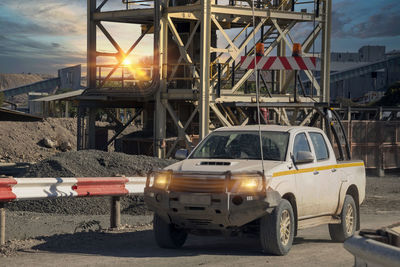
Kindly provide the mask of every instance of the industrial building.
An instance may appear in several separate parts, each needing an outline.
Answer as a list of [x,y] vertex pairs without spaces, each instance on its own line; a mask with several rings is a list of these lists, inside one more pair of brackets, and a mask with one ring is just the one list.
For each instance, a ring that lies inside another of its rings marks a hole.
[[[386,53],[386,46],[363,46],[356,52],[331,52],[331,74],[330,97],[332,101],[343,98],[347,98],[359,103],[369,103],[382,97],[389,86],[400,80],[400,54],[397,50]],[[310,83],[306,82],[308,89]],[[317,77],[320,73],[317,71]]]

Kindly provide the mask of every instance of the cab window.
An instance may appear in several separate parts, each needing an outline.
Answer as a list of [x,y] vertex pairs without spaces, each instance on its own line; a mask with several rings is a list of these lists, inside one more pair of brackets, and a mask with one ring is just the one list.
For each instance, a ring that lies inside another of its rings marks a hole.
[[293,153],[296,160],[297,160],[297,152],[302,151],[306,151],[311,152],[311,150],[307,139],[305,133],[299,133],[301,134],[297,134],[294,140],[293,149]]
[[321,133],[311,132],[309,133],[311,140],[312,144],[313,144],[317,160],[325,160],[329,158],[329,155],[326,143],[322,134]]

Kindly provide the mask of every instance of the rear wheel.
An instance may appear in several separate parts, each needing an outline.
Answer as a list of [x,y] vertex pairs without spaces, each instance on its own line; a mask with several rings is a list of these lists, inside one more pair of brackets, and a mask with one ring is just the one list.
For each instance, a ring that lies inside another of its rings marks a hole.
[[180,228],[177,228],[174,224],[170,224],[166,222],[158,215],[154,213],[153,225],[153,229],[156,241],[159,247],[164,248],[178,248],[182,247],[185,242],[187,238],[187,232]]
[[343,242],[349,237],[353,235],[356,229],[357,220],[358,220],[357,216],[358,212],[357,211],[357,207],[354,200],[352,196],[346,195],[341,213],[340,215],[341,219],[341,224],[329,224],[329,231],[332,241]]
[[289,201],[283,199],[273,212],[261,218],[260,223],[260,234],[261,244],[264,252],[267,253],[277,255],[286,255],[291,248],[293,242],[294,236],[294,229],[295,225],[294,220],[294,215],[292,207]]

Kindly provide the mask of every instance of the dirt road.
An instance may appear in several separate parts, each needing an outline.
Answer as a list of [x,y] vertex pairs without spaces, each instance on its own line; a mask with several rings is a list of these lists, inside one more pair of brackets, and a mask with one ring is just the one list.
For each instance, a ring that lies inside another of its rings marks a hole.
[[[18,211],[20,212],[9,212],[7,218],[7,238],[18,239],[7,243],[6,247],[0,248],[0,266],[112,266],[194,266],[198,265],[215,266],[326,266],[353,266],[353,256],[344,249],[342,244],[330,242],[327,225],[299,231],[289,255],[282,257],[268,256],[261,254],[259,240],[255,238],[202,237],[190,236],[182,249],[176,250],[159,249],[155,243],[151,228],[151,216],[135,216],[124,214],[122,218],[123,224],[130,225],[119,231],[94,231],[73,233],[76,227],[83,223],[87,225],[95,220],[105,229],[109,224],[107,215],[72,215],[49,214]],[[367,198],[361,209],[361,228],[379,228],[400,221],[400,178],[397,176],[380,179],[375,177],[367,179]],[[90,229],[96,230],[98,226],[95,222]],[[8,257],[1,257],[2,253]]]
[[[33,247],[24,249],[15,256],[0,259],[0,266],[95,266],[192,266],[200,265],[215,266],[263,266],[268,265],[279,266],[353,266],[353,256],[343,249],[342,244],[330,242],[327,226],[322,226],[300,231],[289,254],[283,257],[261,255],[258,239],[245,238],[201,237],[191,236],[185,246],[179,250],[171,250],[161,249],[156,246],[150,226],[141,226],[133,229],[116,232],[98,233],[85,233],[57,235],[51,236],[43,240],[29,243]],[[381,215],[362,214],[362,228],[368,228],[380,227],[400,219],[400,213],[393,213]]]

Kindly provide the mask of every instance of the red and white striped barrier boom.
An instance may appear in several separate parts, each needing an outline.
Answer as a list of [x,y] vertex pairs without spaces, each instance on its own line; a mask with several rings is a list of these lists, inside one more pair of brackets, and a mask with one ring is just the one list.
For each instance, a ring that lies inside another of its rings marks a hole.
[[[316,70],[316,57],[302,57],[298,56],[290,57],[280,57],[272,56],[268,57],[258,56],[256,58],[257,65],[257,69],[264,70]],[[255,63],[254,56],[241,56],[241,69],[255,69]]]
[[101,196],[118,196],[139,193],[143,193],[146,181],[146,177],[105,177],[63,178],[10,178],[0,178],[0,202],[6,202],[18,200],[29,200],[47,198],[70,197]]

